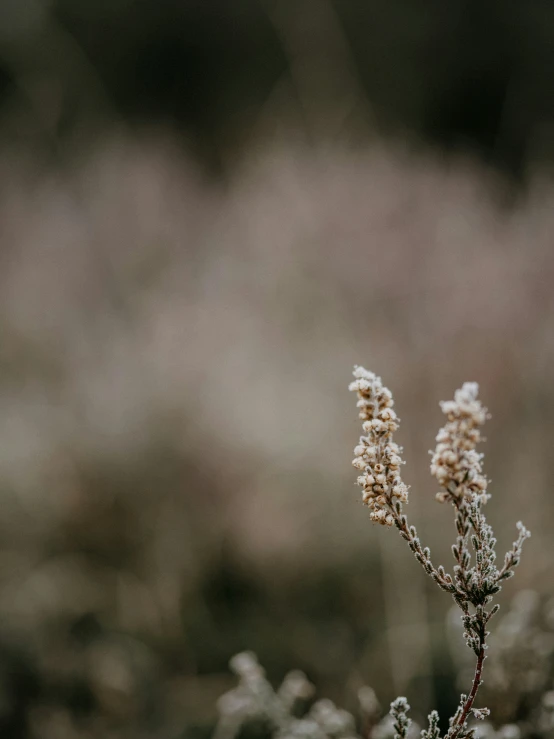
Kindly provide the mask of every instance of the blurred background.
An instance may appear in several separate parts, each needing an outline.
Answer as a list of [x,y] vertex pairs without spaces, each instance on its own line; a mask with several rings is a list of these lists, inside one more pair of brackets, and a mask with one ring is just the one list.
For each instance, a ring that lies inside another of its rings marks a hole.
[[486,464],[493,495],[488,514],[504,552],[511,544],[520,517],[533,532],[516,578],[505,586],[500,600],[504,614],[516,609],[497,643],[528,650],[507,655],[517,686],[491,682],[486,699],[502,722],[524,719],[551,683],[554,640],[553,528],[554,195],[554,5],[546,0],[393,0],[0,0],[0,734],[11,739],[206,739],[214,728],[216,698],[235,683],[226,666],[237,650],[254,649],[275,683],[292,667],[303,668],[321,693],[350,709],[362,684],[372,685],[384,707],[400,692],[409,695],[416,719],[433,707],[452,714],[465,668],[446,598],[423,574],[397,535],[370,524],[350,462],[360,432],[354,398],[347,390],[354,362],[378,372],[394,393],[412,492],[408,511],[438,561],[450,565],[452,511],[435,503],[428,453],[443,418],[437,405],[466,380],[476,380],[493,417],[487,429]]

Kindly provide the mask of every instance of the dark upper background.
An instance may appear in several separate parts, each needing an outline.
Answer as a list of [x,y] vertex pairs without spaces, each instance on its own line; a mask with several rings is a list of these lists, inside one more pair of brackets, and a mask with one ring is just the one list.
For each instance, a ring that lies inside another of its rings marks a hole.
[[[264,113],[275,97],[296,110],[295,120],[308,136],[324,124],[312,118],[332,118],[347,84],[356,95],[340,124],[343,134],[409,136],[445,149],[469,152],[520,178],[531,162],[550,160],[554,152],[552,126],[554,107],[552,91],[554,10],[548,0],[493,2],[399,0],[389,4],[351,0],[329,3],[259,0],[166,1],[4,0],[2,7],[0,90],[2,113],[10,122],[4,136],[39,136],[45,146],[60,142],[87,123],[94,130],[108,121],[119,120],[129,124],[170,123],[204,163],[216,169],[250,144]],[[305,110],[306,98],[314,102],[316,112]]]
[[[426,540],[448,564],[450,513],[435,503],[427,456],[442,418],[437,405],[465,380],[478,380],[493,416],[487,436],[487,471],[493,480],[491,514],[502,550],[509,546],[519,517],[534,531],[518,577],[507,585],[503,608],[521,587],[549,597],[552,561],[553,310],[552,206],[554,6],[545,0],[487,2],[319,0],[89,0],[0,0],[0,552],[0,734],[45,739],[207,737],[215,720],[215,698],[232,685],[226,662],[238,649],[255,648],[274,681],[294,666],[306,670],[323,694],[350,708],[361,683],[373,683],[383,704],[406,691],[419,718],[435,704],[446,714],[456,702],[455,667],[444,624],[448,604],[424,577],[395,535],[370,525],[354,484],[351,453],[359,432],[353,400],[345,390],[356,361],[380,373],[395,394],[412,493],[410,512]],[[513,721],[519,705],[510,699],[498,715]]]

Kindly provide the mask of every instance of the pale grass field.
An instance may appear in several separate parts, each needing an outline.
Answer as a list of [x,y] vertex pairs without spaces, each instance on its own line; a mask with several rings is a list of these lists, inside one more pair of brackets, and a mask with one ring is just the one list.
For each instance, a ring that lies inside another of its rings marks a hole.
[[[185,715],[210,716],[201,699],[185,697],[200,689],[194,675],[195,646],[183,642],[181,617],[225,548],[247,571],[262,579],[307,578],[319,568],[348,569],[353,558],[383,566],[393,587],[384,592],[387,627],[400,637],[400,653],[385,639],[370,642],[355,667],[367,681],[378,680],[384,663],[392,665],[384,684],[401,692],[415,675],[424,675],[422,704],[431,699],[427,658],[433,619],[422,577],[396,538],[373,528],[352,481],[351,450],[358,436],[357,414],[347,390],[352,364],[361,363],[383,376],[395,394],[407,464],[402,476],[412,486],[409,509],[427,543],[447,559],[451,537],[451,512],[434,501],[436,486],[428,472],[429,456],[441,418],[438,404],[465,380],[477,381],[493,418],[487,427],[486,468],[495,502],[489,513],[504,551],[514,538],[513,522],[522,517],[533,533],[515,584],[505,588],[544,588],[554,563],[552,532],[554,301],[554,186],[540,176],[513,210],[499,207],[495,179],[472,164],[376,146],[367,152],[273,144],[239,165],[224,184],[211,182],[168,138],[116,134],[75,164],[57,172],[11,154],[1,157],[0,216],[3,238],[0,291],[2,373],[0,379],[0,489],[2,496],[0,571],[0,615],[4,630],[26,634],[49,672],[63,669],[52,661],[57,642],[41,635],[50,623],[95,612],[135,638],[170,643],[183,651],[184,677],[172,677],[168,725],[177,728]],[[112,694],[133,695],[134,678],[115,650],[83,667],[110,713]],[[36,736],[56,735],[41,713]],[[217,677],[204,689],[209,696],[221,690]],[[401,594],[412,599],[413,609],[403,608]]]

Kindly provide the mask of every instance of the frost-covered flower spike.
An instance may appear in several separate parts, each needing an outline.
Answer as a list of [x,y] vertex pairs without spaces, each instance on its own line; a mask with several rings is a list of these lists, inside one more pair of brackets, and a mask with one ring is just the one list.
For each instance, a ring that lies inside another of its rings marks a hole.
[[[489,415],[478,398],[478,384],[466,382],[455,394],[454,400],[440,403],[447,422],[437,435],[437,445],[432,457],[431,472],[443,489],[436,496],[440,502],[451,502],[455,511],[456,542],[452,547],[455,565],[450,575],[441,564],[438,568],[432,563],[430,548],[422,547],[415,527],[409,524],[402,507],[408,500],[408,488],[403,481],[400,472],[402,449],[392,440],[400,422],[394,410],[392,394],[375,374],[357,365],[349,389],[357,393],[359,413],[364,433],[354,451],[353,466],[360,472],[357,481],[362,490],[362,501],[370,510],[370,519],[386,526],[395,526],[425,570],[443,590],[450,593],[461,610],[466,642],[477,658],[473,684],[468,695],[462,694],[458,708],[450,720],[450,727],[444,739],[470,739],[475,731],[466,725],[470,714],[479,720],[488,715],[487,709],[472,708],[476,694],[481,683],[489,621],[498,610],[498,606],[490,606],[503,581],[513,575],[515,566],[519,564],[523,542],[531,535],[521,522],[517,522],[518,536],[512,547],[505,555],[503,568],[496,568],[496,538],[481,509],[490,498],[487,480],[482,470],[483,455],[475,450],[481,439],[480,429]],[[409,724],[406,715],[409,708],[405,698],[399,698],[390,705],[398,737],[406,734]],[[434,710],[429,717],[429,729],[423,732],[423,739],[440,739],[437,714]]]
[[361,367],[356,367],[354,373],[356,379],[350,384],[350,390],[358,393],[359,399],[357,405],[360,410],[359,415],[363,422],[362,427],[366,435],[361,437],[354,451],[356,456],[352,465],[362,473],[358,478],[358,483],[363,489],[362,500],[371,510],[370,519],[382,524],[392,526],[395,518],[389,508],[395,501],[408,502],[408,489],[401,480],[400,467],[403,463],[401,456],[401,449],[393,440],[393,433],[398,429],[398,420],[393,407],[392,393],[383,386],[380,378]]

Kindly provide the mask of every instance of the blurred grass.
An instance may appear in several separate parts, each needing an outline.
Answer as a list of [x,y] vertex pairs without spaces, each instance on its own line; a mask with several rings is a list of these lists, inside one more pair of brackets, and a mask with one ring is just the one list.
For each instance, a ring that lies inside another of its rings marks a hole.
[[[358,504],[349,458],[358,434],[355,410],[346,390],[352,363],[362,361],[384,375],[396,395],[413,494],[410,506],[425,539],[448,560],[449,512],[435,503],[426,455],[440,422],[438,403],[465,379],[478,379],[492,415],[486,448],[493,493],[490,515],[505,549],[520,516],[534,530],[518,586],[545,590],[552,562],[550,478],[552,313],[551,190],[538,180],[527,202],[509,213],[495,205],[491,176],[464,162],[448,169],[431,156],[401,155],[381,146],[355,154],[341,147],[312,153],[286,145],[270,148],[238,170],[224,188],[208,180],[165,138],[115,135],[76,165],[43,170],[4,155],[0,219],[6,234],[1,273],[2,379],[0,386],[0,480],[2,489],[0,623],[7,651],[26,676],[0,719],[27,736],[80,736],[168,736],[212,722],[214,697],[231,683],[225,668],[230,654],[247,647],[256,650],[272,676],[281,677],[292,665],[305,669],[323,693],[348,706],[361,682],[374,684],[383,703],[395,690],[412,691],[415,712],[452,700],[453,668],[444,650],[444,603],[429,589],[399,542],[372,527]],[[8,694],[16,688],[7,667],[2,678]],[[419,607],[406,611],[405,596]]]
[[[295,667],[304,669],[322,693],[353,709],[357,686],[370,683],[385,706],[395,692],[407,692],[419,717],[434,704],[448,712],[457,699],[444,619],[448,605],[425,581],[398,541],[371,527],[359,503],[349,459],[360,430],[346,387],[355,361],[381,373],[397,398],[414,520],[431,547],[449,559],[449,513],[436,504],[426,456],[442,418],[437,404],[465,380],[477,380],[492,414],[485,451],[494,497],[489,511],[503,550],[510,545],[518,517],[534,531],[516,586],[548,591],[552,563],[551,436],[554,402],[551,379],[554,257],[552,251],[550,48],[554,25],[547,3],[422,5],[414,0],[391,4],[345,3],[33,3],[0,2],[0,495],[0,730],[8,737],[207,737],[215,717],[214,699],[232,684],[226,661],[240,649],[255,649],[273,680]],[[526,185],[516,192],[502,174],[508,170]]]

